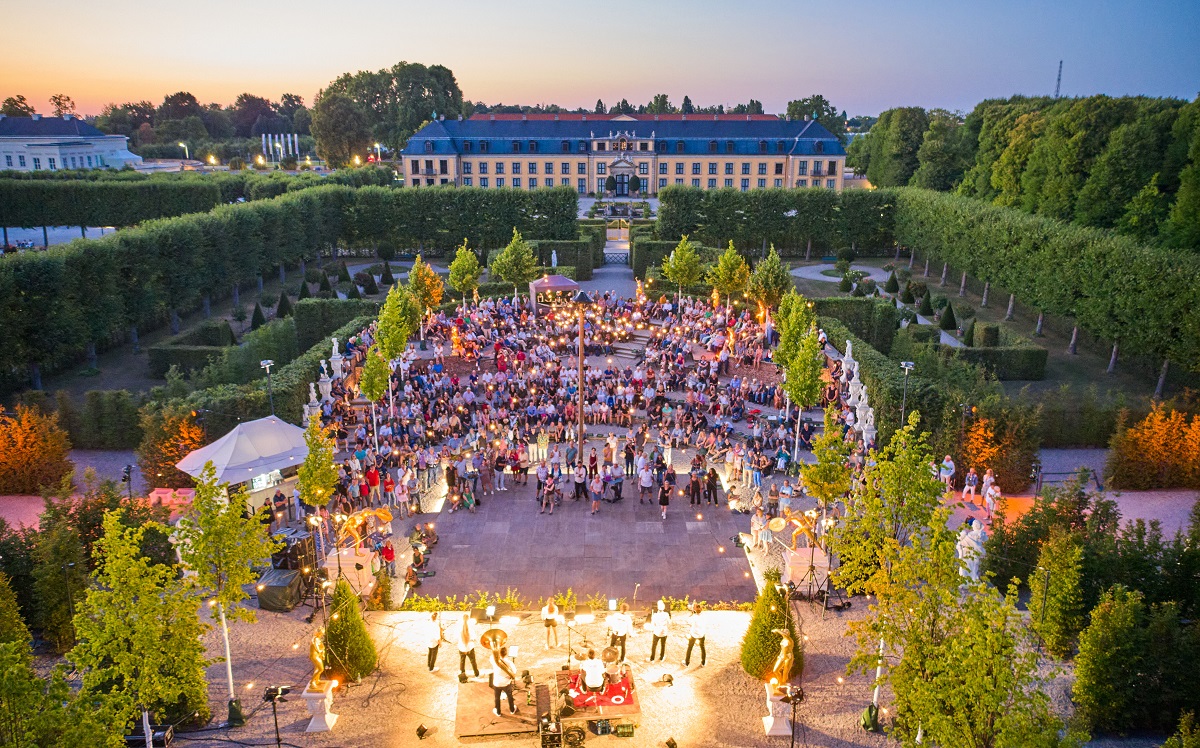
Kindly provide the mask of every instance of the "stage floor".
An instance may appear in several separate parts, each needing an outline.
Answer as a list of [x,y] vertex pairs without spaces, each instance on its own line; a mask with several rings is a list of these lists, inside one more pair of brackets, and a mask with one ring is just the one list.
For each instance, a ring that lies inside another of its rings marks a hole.
[[[616,720],[637,718],[641,712],[636,682],[634,680],[633,687],[629,694],[629,700],[623,704],[615,704],[600,706],[576,706],[574,715],[562,718],[563,724],[602,719]],[[570,680],[578,671],[574,670],[568,671],[560,670],[555,673],[559,693],[567,688]]]
[[[548,680],[548,675],[534,681],[528,691],[519,683],[513,694],[519,711],[514,715],[508,714],[508,705],[502,700],[502,716],[493,715],[494,697],[492,688],[488,684],[485,678],[458,685],[457,704],[455,718],[455,733],[458,739],[508,735],[537,734],[537,722],[536,705],[528,703],[528,695],[537,684]],[[641,713],[636,681],[628,703],[616,705],[576,707],[574,714],[561,720],[565,724],[580,724],[599,719],[636,721]],[[558,670],[553,673],[557,686],[556,693],[566,688],[573,671]]]

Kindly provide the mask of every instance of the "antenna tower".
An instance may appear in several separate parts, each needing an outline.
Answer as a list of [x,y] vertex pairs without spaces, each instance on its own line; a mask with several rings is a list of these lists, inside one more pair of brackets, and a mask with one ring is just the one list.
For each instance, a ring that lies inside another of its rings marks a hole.
[[1062,69],[1063,62],[1064,61],[1060,60],[1059,64],[1055,90],[1054,97],[1057,100],[1060,96],[1060,92]]

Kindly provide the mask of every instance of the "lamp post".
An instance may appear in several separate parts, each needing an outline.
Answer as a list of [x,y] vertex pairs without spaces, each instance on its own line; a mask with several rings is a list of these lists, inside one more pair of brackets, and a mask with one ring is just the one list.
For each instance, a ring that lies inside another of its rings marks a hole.
[[375,143],[374,145],[376,152],[376,163],[378,164],[381,160],[381,143]]
[[271,415],[274,416],[275,412],[273,400],[273,388],[271,374],[271,368],[274,364],[274,361],[269,359],[265,359],[260,362],[260,367],[266,371],[268,382],[268,388],[271,411]]
[[910,361],[903,361],[900,366],[904,371],[904,382],[902,398],[902,405],[900,422],[899,427],[903,428],[906,422],[905,419],[906,406],[907,386],[909,374],[911,370],[915,368],[915,363]]
[[185,160],[190,160],[190,152],[186,143],[180,141],[177,145],[183,148],[185,152]]
[[584,374],[585,358],[584,335],[584,323],[586,309],[593,303],[593,299],[581,289],[573,299],[578,311],[578,369],[577,392],[578,400],[577,404],[578,418],[578,460],[583,461],[585,439],[584,426]]

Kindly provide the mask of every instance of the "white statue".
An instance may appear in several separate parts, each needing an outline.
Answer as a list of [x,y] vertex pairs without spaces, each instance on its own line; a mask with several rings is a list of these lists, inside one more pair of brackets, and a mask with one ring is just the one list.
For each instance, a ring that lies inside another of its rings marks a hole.
[[979,581],[981,563],[985,554],[984,547],[987,535],[981,524],[973,518],[968,518],[960,531],[957,543],[957,557],[964,562],[965,566],[960,569],[960,574],[973,581]]
[[320,363],[321,378],[328,378],[329,374],[326,360],[322,359]]
[[312,382],[308,383],[309,393],[309,404],[316,404],[317,402],[316,384]]
[[337,339],[332,337],[333,345],[333,354],[330,359],[333,371],[333,378],[341,378],[343,375],[343,362],[344,358],[340,351]]
[[332,342],[332,357],[336,357],[340,356],[340,349],[337,338],[331,338]]
[[874,408],[867,408],[864,420],[864,431],[873,429],[875,424],[874,413]]
[[557,251],[552,249],[551,264],[552,267],[556,268],[558,264]]
[[846,344],[846,351],[844,357],[846,359],[853,361],[852,350],[852,343],[848,338]]

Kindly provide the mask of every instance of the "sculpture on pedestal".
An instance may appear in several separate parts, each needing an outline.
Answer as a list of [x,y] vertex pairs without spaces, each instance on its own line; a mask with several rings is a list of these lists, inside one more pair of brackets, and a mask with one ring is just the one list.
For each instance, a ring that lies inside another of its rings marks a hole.
[[789,682],[794,664],[794,643],[787,629],[776,629],[772,632],[781,636],[780,651],[770,673],[772,681],[779,685]]
[[972,581],[979,581],[981,564],[985,554],[984,545],[987,535],[980,522],[972,518],[968,518],[960,531],[957,543],[957,557],[966,564],[960,569],[960,574]]
[[314,669],[306,690],[317,691],[322,691],[326,682],[323,678],[326,653],[324,641],[324,628],[319,628],[314,633],[310,643],[309,658],[313,665]]

